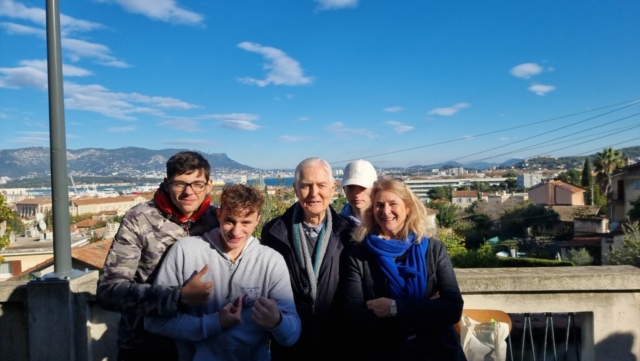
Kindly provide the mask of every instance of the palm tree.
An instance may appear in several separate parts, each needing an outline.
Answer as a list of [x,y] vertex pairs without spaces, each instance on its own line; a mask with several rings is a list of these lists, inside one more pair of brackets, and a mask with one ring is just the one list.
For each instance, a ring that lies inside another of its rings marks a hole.
[[622,167],[624,163],[621,151],[610,148],[606,148],[601,152],[596,153],[596,157],[593,163],[595,169],[597,173],[596,180],[601,185],[601,189],[604,189],[608,199],[610,202],[612,189],[610,176],[616,169]]

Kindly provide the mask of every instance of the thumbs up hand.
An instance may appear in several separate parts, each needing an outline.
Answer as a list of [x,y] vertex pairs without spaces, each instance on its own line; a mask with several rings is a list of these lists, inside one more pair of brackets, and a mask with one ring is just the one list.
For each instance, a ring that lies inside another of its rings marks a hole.
[[191,278],[183,287],[181,293],[180,301],[187,306],[193,307],[201,305],[207,302],[213,289],[213,281],[202,282],[201,278],[207,273],[208,265],[205,265],[200,271],[193,276]]

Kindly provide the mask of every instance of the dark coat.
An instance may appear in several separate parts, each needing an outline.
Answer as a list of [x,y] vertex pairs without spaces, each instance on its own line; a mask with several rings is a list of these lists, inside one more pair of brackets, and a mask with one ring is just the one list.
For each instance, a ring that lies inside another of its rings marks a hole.
[[344,325],[341,308],[342,300],[340,280],[340,265],[345,263],[347,255],[344,251],[351,237],[352,229],[349,222],[330,208],[333,227],[331,235],[319,273],[316,299],[315,304],[309,296],[305,295],[303,288],[303,278],[306,274],[296,257],[294,250],[292,230],[294,205],[281,216],[272,220],[265,225],[262,231],[261,242],[279,252],[285,259],[290,275],[296,308],[302,324],[302,331],[299,341],[291,347],[282,347],[275,342],[271,342],[271,356],[274,361],[284,360],[325,359],[330,356],[335,357],[337,350],[340,350],[344,341]]
[[[428,265],[427,290],[423,299],[397,298],[397,317],[379,318],[365,306],[366,301],[382,297],[393,298],[390,294],[387,280],[373,255],[368,252],[362,243],[351,242],[348,252],[348,266],[344,266],[346,272],[343,282],[345,283],[344,314],[348,321],[352,338],[363,342],[352,348],[352,360],[422,360],[455,361],[466,360],[460,344],[459,338],[453,326],[459,321],[463,307],[463,301],[452,265],[443,243],[431,238],[426,255]],[[406,341],[409,334],[416,334],[414,341]],[[439,292],[439,298],[431,299],[435,292]]]

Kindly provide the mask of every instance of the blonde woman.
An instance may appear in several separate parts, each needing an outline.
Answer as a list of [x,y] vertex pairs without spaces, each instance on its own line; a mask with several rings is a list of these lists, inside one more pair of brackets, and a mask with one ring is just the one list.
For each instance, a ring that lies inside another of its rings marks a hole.
[[380,179],[374,185],[372,191],[372,205],[365,213],[362,225],[354,231],[346,269],[345,314],[350,323],[352,333],[364,342],[353,349],[353,358],[363,360],[465,360],[457,334],[453,326],[460,318],[463,307],[463,301],[451,263],[443,243],[433,238],[435,229],[428,220],[426,208],[414,194],[401,181],[394,179]]

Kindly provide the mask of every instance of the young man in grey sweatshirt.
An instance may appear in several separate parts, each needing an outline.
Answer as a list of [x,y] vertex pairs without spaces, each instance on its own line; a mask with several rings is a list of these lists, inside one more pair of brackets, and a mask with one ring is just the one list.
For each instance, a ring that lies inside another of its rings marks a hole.
[[173,318],[145,317],[145,327],[151,332],[176,339],[180,360],[269,360],[268,343],[270,333],[280,345],[290,346],[298,340],[301,330],[301,324],[295,308],[288,271],[283,258],[278,252],[260,244],[258,239],[251,236],[259,220],[264,197],[258,190],[244,185],[235,185],[224,188],[221,197],[221,207],[216,211],[221,226],[201,236],[180,239],[168,252],[157,277],[156,284],[165,285],[182,285],[207,264],[208,269],[201,281],[213,281],[212,295],[206,304],[196,307],[185,307]]

